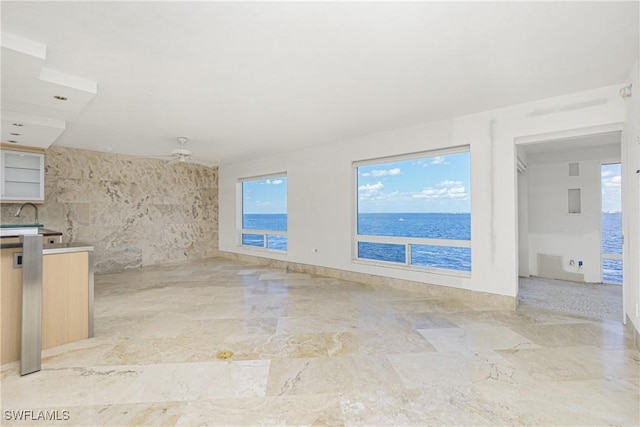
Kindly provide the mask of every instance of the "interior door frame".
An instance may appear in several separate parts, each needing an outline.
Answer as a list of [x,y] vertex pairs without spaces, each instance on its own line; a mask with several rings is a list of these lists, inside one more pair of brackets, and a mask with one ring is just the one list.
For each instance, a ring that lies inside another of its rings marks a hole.
[[[519,247],[520,235],[518,227],[518,223],[520,216],[518,198],[518,187],[517,182],[518,178],[518,146],[552,142],[572,138],[584,137],[606,133],[617,132],[624,132],[624,122],[616,122],[602,125],[579,128],[575,128],[529,135],[523,136],[515,136],[513,140],[514,144],[514,169],[516,176],[515,194],[516,222],[516,252],[519,252]],[[622,323],[626,325],[626,316],[625,312],[628,281],[625,281],[623,274],[622,295]],[[515,277],[517,293],[516,294],[516,301],[518,300],[519,288],[519,253],[516,253],[516,273]],[[625,258],[624,243],[623,239],[623,266],[627,261]],[[620,163],[622,168],[624,168],[624,160],[621,155]],[[624,223],[624,208],[622,208],[623,225]]]

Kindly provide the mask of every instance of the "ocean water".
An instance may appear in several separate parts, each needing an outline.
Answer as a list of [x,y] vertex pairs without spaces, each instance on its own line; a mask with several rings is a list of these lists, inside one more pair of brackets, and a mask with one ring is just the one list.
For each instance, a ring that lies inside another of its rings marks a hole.
[[[243,214],[243,229],[263,230],[287,231],[287,214]],[[251,234],[247,233],[242,235],[242,244],[247,246],[264,247],[271,249],[287,251],[287,236],[273,235],[267,235],[266,237],[261,234]],[[267,239],[266,246],[264,241],[265,237]]]
[[[470,214],[422,213],[361,213],[358,219],[358,233],[362,235],[385,236],[407,236],[411,237],[462,240],[471,240]],[[425,245],[412,245],[411,261],[412,265],[467,271],[471,271],[471,248],[448,247]],[[358,257],[366,259],[405,263],[406,245],[387,244],[368,242],[358,242]],[[607,253],[622,253],[621,213],[602,213],[602,252]],[[287,231],[287,214],[245,214],[243,220],[243,228],[250,229]],[[622,283],[622,261],[614,260],[603,260],[603,281],[607,283]],[[266,247],[278,250],[287,250],[287,236],[268,235]],[[261,234],[243,234],[243,245],[264,247],[264,238]]]
[[[622,219],[620,213],[602,213],[602,253],[622,254]],[[622,260],[617,260],[603,259],[602,264],[602,268],[603,282],[607,283],[622,284]]]
[[[425,237],[443,239],[470,240],[470,214],[417,214],[413,213],[397,214],[368,213],[359,215],[359,234],[381,236],[396,236]],[[413,265],[471,271],[471,248],[446,247],[427,245],[412,245],[411,261]],[[358,251],[359,258],[404,263],[405,261],[405,245],[359,242]],[[245,214],[243,218],[243,228],[247,230],[253,229],[287,231],[287,214]],[[287,250],[287,236],[268,235],[267,240],[267,248],[281,250]],[[264,235],[247,233],[242,235],[242,245],[265,247]]]
[[[360,213],[358,217],[358,235],[391,236],[461,240],[470,240],[471,236],[470,219],[470,214],[466,213],[458,214],[432,213]],[[466,248],[426,245],[411,245],[411,265],[466,271],[471,271],[471,248]],[[406,245],[366,242],[358,242],[358,257],[366,259],[405,263],[406,255]]]
[[360,213],[358,217],[358,234],[363,235],[388,236],[395,236],[463,240],[470,240],[471,236],[470,221],[470,214],[466,213],[458,214],[436,213]]

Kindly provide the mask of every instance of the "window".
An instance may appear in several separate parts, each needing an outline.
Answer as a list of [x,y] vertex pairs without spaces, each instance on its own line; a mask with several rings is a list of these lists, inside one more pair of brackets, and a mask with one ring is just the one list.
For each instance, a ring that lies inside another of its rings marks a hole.
[[354,258],[368,262],[381,262],[400,266],[464,271],[471,272],[470,151],[467,147],[354,163],[357,186],[357,206],[356,233],[354,241]]
[[287,178],[285,174],[279,174],[273,176],[244,179],[240,181],[242,194],[242,223],[240,233],[240,245],[282,251],[287,251]]
[[620,163],[606,164],[601,165],[601,205],[602,215],[601,220],[602,282],[606,283],[619,284],[623,284],[623,262],[622,251],[623,247],[622,226],[622,199],[621,195],[622,181],[622,172]]

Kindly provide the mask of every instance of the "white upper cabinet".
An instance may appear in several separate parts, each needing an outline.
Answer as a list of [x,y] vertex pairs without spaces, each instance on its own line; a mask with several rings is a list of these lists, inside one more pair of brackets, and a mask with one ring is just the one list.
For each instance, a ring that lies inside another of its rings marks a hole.
[[5,202],[20,202],[25,201],[40,202],[44,202],[44,154],[34,152],[7,150],[1,149],[1,190],[0,201]]

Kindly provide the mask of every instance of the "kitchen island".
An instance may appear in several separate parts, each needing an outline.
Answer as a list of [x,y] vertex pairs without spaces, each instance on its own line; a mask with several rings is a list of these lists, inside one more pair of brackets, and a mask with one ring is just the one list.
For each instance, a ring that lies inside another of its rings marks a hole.
[[[93,336],[93,246],[79,243],[48,243],[45,236],[42,250],[41,273],[41,350],[88,338]],[[0,307],[1,311],[1,364],[21,359],[22,340],[24,335],[23,326],[23,270],[22,260],[23,246],[19,238],[8,236],[1,239]]]

